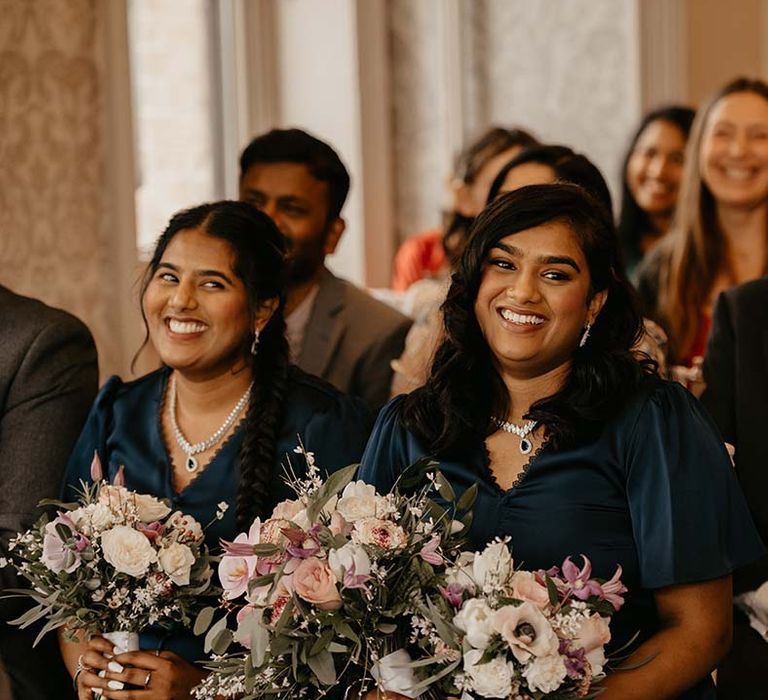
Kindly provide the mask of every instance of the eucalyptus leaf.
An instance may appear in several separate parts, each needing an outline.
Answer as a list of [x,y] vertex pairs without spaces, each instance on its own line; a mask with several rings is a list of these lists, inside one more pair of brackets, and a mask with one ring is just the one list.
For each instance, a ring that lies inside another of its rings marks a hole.
[[454,671],[458,666],[462,659],[460,658],[443,668],[440,672],[416,684],[413,688],[414,691],[422,691],[442,678]]
[[556,606],[559,601],[559,596],[557,588],[552,578],[545,574],[545,578],[549,599],[549,601],[552,606]]
[[203,634],[210,626],[213,620],[213,617],[215,613],[215,608],[209,606],[202,609],[198,614],[195,621],[193,630],[194,634],[198,636]]
[[475,483],[463,492],[456,505],[458,511],[462,512],[471,510],[474,505],[478,492],[478,484]]
[[224,616],[213,625],[207,632],[204,643],[204,650],[206,653],[210,653],[212,649],[213,641],[220,632],[226,628],[226,616]]
[[258,616],[253,616],[257,618],[257,624],[251,630],[251,658],[255,667],[259,668],[264,664],[270,639],[269,631],[258,618]]
[[226,652],[233,640],[233,632],[225,627],[223,630],[222,628],[213,639],[211,644],[211,648],[213,652],[220,655]]
[[331,686],[336,683],[336,673],[332,654],[327,650],[321,650],[318,654],[308,657],[307,662],[310,668],[322,685]]
[[454,502],[456,497],[453,489],[446,477],[440,471],[436,471],[435,476],[435,483],[438,489],[440,496],[445,500],[449,502]]

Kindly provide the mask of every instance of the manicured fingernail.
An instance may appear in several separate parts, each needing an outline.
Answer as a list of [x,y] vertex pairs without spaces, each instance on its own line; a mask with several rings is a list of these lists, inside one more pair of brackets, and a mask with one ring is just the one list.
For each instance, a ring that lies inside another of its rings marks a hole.
[[112,671],[113,672],[120,673],[125,669],[122,665],[115,661],[111,661],[108,665],[108,670]]
[[124,688],[124,684],[122,682],[114,680],[110,680],[108,683],[108,688],[118,690],[120,690]]

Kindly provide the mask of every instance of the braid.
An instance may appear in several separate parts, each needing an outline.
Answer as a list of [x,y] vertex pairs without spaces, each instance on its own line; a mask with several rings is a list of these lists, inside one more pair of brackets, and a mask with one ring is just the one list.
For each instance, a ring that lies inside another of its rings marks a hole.
[[267,515],[270,489],[274,469],[277,440],[281,424],[288,379],[288,346],[285,337],[285,322],[280,309],[270,321],[262,335],[258,352],[253,359],[253,380],[248,411],[245,418],[244,435],[240,453],[240,479],[236,504],[237,522],[239,529],[247,529],[255,517]]

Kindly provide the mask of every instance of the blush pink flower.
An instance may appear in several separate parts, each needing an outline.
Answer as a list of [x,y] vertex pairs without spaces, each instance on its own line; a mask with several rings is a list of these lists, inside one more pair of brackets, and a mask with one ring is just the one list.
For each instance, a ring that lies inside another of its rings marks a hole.
[[530,602],[538,608],[543,610],[549,606],[549,595],[546,586],[541,584],[533,573],[525,571],[518,571],[513,574],[511,581],[512,585],[512,596],[517,599]]
[[296,594],[305,601],[315,605],[322,610],[336,610],[342,606],[342,600],[336,585],[336,578],[328,565],[316,557],[309,557],[301,562],[293,573],[293,588]]
[[616,571],[611,579],[600,585],[602,595],[617,611],[624,605],[624,599],[622,594],[628,591],[620,579],[622,574],[622,567],[618,565]]
[[99,456],[97,451],[95,449],[93,458],[90,467],[90,472],[91,478],[93,482],[101,481],[103,478],[103,470]]
[[423,546],[418,555],[426,562],[435,566],[439,566],[443,564],[444,560],[442,556],[439,552],[440,538],[438,535],[433,535],[431,539]]
[[375,545],[386,550],[392,550],[401,548],[408,542],[405,533],[401,527],[389,521],[375,518],[367,518],[356,523],[356,530],[353,537],[360,543],[364,544]]
[[258,517],[252,525],[248,533],[240,533],[233,542],[223,542],[225,553],[220,562],[218,568],[219,579],[224,590],[224,597],[231,600],[239,597],[247,592],[248,582],[256,569],[257,557],[253,553],[253,546],[259,544],[261,523]]

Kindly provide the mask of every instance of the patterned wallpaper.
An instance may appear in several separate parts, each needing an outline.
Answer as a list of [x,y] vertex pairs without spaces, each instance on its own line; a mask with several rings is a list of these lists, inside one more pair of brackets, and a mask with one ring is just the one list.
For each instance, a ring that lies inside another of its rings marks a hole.
[[106,62],[104,56],[105,26],[105,4],[99,0],[0,0],[0,205],[0,282],[8,287],[74,313],[87,323],[98,342],[102,375],[122,369],[122,350],[116,310],[123,302],[114,283],[115,264],[110,253],[110,206],[106,189],[105,102]]

